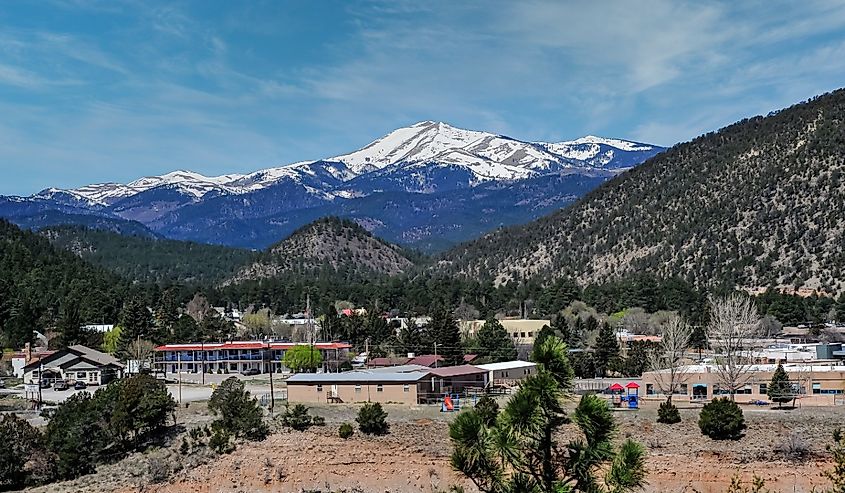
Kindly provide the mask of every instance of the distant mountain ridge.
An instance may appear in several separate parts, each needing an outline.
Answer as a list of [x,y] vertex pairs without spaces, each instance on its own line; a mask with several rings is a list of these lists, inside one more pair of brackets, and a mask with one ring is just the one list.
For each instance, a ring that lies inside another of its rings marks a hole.
[[[314,219],[310,211],[320,209],[329,214],[341,215],[373,227],[390,222],[381,217],[393,207],[404,207],[393,197],[381,197],[386,191],[429,195],[492,185],[483,193],[486,197],[498,186],[555,176],[563,178],[546,181],[560,183],[568,196],[578,197],[602,181],[631,168],[665,149],[636,142],[590,136],[572,141],[552,143],[523,141],[491,133],[460,129],[441,122],[427,121],[396,130],[352,153],[253,172],[209,177],[187,170],[138,179],[127,184],[103,183],[67,190],[48,188],[30,197],[0,197],[0,216],[37,228],[53,224],[35,219],[47,211],[59,211],[69,217],[89,215],[138,222],[163,237],[261,249]],[[390,227],[374,231],[390,240],[406,243],[408,238],[417,238],[421,245],[448,245],[470,238],[468,231],[477,231],[486,218],[484,213],[465,200],[459,213],[446,229],[433,228],[428,236]],[[559,201],[560,192],[550,191],[549,195],[530,198],[523,214],[507,214],[517,220],[536,219],[536,205]],[[414,209],[406,209],[405,218],[418,223]],[[372,205],[374,199],[384,199],[380,210]],[[580,183],[582,187],[576,191],[566,182]],[[433,236],[446,234],[442,241],[431,241]],[[367,203],[368,214],[358,212]],[[503,204],[511,202],[503,196]]]
[[669,149],[635,169],[600,186],[573,205],[528,224],[506,228],[453,248],[441,256],[437,268],[446,272],[501,282],[528,279],[548,279],[571,276],[585,284],[636,273],[647,273],[665,278],[680,277],[701,286],[747,287],[786,286],[821,290],[831,293],[845,293],[845,97],[845,90],[838,90],[765,116],[750,118]]
[[242,268],[227,284],[271,278],[285,278],[309,276],[324,278],[341,278],[345,280],[365,279],[377,275],[387,276],[400,274],[412,268],[414,264],[408,254],[399,247],[374,236],[355,222],[328,216],[296,230],[291,236],[274,245],[248,265]]

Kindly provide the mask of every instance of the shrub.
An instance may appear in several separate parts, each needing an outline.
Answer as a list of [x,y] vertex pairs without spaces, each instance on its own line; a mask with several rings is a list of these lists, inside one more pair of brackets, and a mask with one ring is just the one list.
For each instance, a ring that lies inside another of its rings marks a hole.
[[281,416],[282,424],[286,427],[299,431],[303,431],[310,427],[313,423],[313,418],[308,413],[308,408],[301,404],[295,404],[295,405],[287,407],[285,411]]
[[312,419],[312,425],[315,426],[325,426],[325,419],[321,416],[313,416]]
[[269,428],[263,420],[263,412],[255,398],[251,397],[250,393],[244,389],[244,383],[234,377],[230,377],[214,390],[209,401],[208,408],[217,418],[213,424],[220,428],[224,428],[233,434],[235,438],[245,438],[251,440],[262,440],[269,434]]
[[776,451],[784,456],[786,459],[796,461],[802,460],[810,454],[810,448],[808,442],[795,432],[793,432],[780,444],[776,447]]
[[217,453],[220,454],[227,454],[234,451],[235,447],[232,443],[232,437],[229,431],[219,426],[216,426],[209,441],[209,447]]
[[0,462],[0,490],[11,489],[16,489],[23,486],[28,476],[25,465],[31,454],[40,447],[41,433],[26,421],[13,413],[0,418]]
[[741,438],[746,427],[742,411],[735,402],[727,398],[717,398],[704,406],[700,414],[698,424],[702,433],[712,439],[717,440],[737,440]]
[[658,410],[658,415],[657,422],[667,424],[675,424],[680,422],[681,420],[680,414],[678,409],[673,403],[666,401],[661,403]]
[[380,403],[365,403],[359,411],[356,421],[361,432],[370,435],[381,435],[389,432],[389,425],[386,420],[387,414],[383,409]]
[[354,431],[352,425],[349,423],[342,423],[339,428],[339,436],[344,439],[348,439],[353,435]]
[[179,450],[182,455],[187,455],[190,449],[190,445],[188,441],[188,439],[183,437]]
[[480,416],[484,424],[489,427],[493,426],[495,424],[499,411],[499,407],[496,401],[492,397],[485,395],[479,399],[474,408],[475,412]]

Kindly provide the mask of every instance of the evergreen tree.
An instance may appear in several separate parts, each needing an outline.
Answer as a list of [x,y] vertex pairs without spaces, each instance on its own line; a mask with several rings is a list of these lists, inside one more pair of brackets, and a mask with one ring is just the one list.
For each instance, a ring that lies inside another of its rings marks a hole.
[[9,318],[5,325],[5,347],[22,347],[27,343],[32,343],[34,340],[34,331],[40,329],[39,324],[39,316],[36,307],[27,296],[15,300],[12,305]]
[[57,327],[60,337],[60,343],[62,347],[66,347],[79,344],[85,344],[87,337],[83,330],[79,304],[78,300],[73,298],[67,298],[61,309],[61,315]]
[[767,395],[773,402],[777,402],[779,407],[781,407],[782,403],[788,402],[794,399],[794,394],[792,386],[782,364],[779,364],[775,371],[767,388]]
[[699,359],[701,359],[702,351],[707,348],[708,345],[706,332],[703,326],[697,326],[693,328],[690,336],[689,347],[698,350],[699,355]]
[[441,308],[434,311],[428,330],[433,340],[436,344],[437,354],[443,356],[445,365],[458,365],[463,363],[463,349],[461,339],[460,330],[450,311]]
[[591,492],[608,491],[623,493],[641,488],[645,481],[645,452],[642,446],[628,439],[616,447],[617,428],[610,410],[603,400],[590,394],[582,397],[571,419],[582,435],[567,443],[558,443],[563,426],[570,422],[561,403],[571,387],[572,371],[567,360],[565,343],[554,337],[548,337],[538,349],[538,372],[526,378],[501,412],[498,419],[493,420],[474,409],[462,411],[450,425],[450,437],[454,447],[451,458],[452,467],[472,480],[479,491],[486,493],[514,492],[555,493],[567,491]]
[[142,301],[140,297],[136,296],[126,302],[121,319],[121,331],[117,346],[117,352],[125,357],[127,356],[126,351],[131,342],[140,338],[149,338],[152,327],[152,316],[146,304]]
[[401,328],[397,337],[397,342],[395,352],[400,354],[419,353],[423,351],[423,335],[421,329],[414,320],[409,319],[403,328]]
[[597,373],[602,377],[607,376],[608,372],[616,368],[620,357],[620,347],[614,330],[608,323],[604,323],[600,328],[594,349],[593,356],[595,363]]
[[481,363],[493,363],[507,361],[514,361],[517,357],[517,350],[512,339],[499,321],[493,318],[487,320],[478,332],[476,338],[476,344],[473,350],[477,355]]
[[177,301],[175,289],[167,289],[162,294],[155,309],[154,315],[156,332],[154,341],[158,343],[164,342],[171,339],[174,325],[179,317],[179,304]]
[[569,328],[565,342],[570,349],[574,349],[583,348],[585,344],[585,332],[583,320],[577,315]]
[[[556,332],[556,330],[548,325],[543,325],[540,331],[535,335],[534,340],[534,346],[542,345],[546,338],[551,336],[555,336],[565,341],[565,338]],[[568,332],[568,325],[564,322],[563,326],[566,326]],[[557,319],[552,325],[556,325]],[[564,317],[558,317],[559,319]]]

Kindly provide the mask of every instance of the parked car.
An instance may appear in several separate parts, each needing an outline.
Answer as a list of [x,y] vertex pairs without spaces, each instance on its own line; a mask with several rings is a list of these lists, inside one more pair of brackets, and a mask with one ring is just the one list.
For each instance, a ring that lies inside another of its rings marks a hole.
[[83,390],[87,388],[87,384],[85,382],[81,381],[78,381],[74,384],[73,388],[76,390]]
[[255,368],[249,368],[251,369],[247,369],[242,372],[242,375],[247,376],[251,376],[260,374],[259,370]]
[[43,379],[41,380],[40,381],[40,388],[43,389],[47,389],[51,388],[52,384],[51,380]]
[[59,381],[54,382],[53,389],[57,391],[61,391],[68,390],[69,386],[65,381],[59,380]]

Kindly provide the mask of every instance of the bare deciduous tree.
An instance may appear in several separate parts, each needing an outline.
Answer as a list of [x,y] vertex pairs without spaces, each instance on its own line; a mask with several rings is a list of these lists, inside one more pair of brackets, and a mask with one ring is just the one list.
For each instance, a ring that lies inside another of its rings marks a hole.
[[667,396],[667,402],[671,403],[673,394],[677,393],[681,384],[685,381],[688,372],[688,368],[684,361],[685,353],[689,347],[692,329],[682,318],[676,315],[667,319],[664,325],[661,341],[656,350],[650,353],[650,365],[655,373],[655,384],[659,392]]
[[154,351],[155,345],[150,341],[142,339],[137,339],[130,342],[127,348],[126,352],[130,359],[135,362],[137,371],[139,372],[144,368],[145,364],[149,362]]
[[720,385],[729,391],[731,399],[735,398],[736,391],[744,387],[751,378],[751,352],[754,346],[753,342],[759,331],[760,318],[755,304],[749,297],[739,294],[734,294],[727,297],[711,300],[710,320],[707,329],[707,336],[710,347],[716,352],[715,369]]

